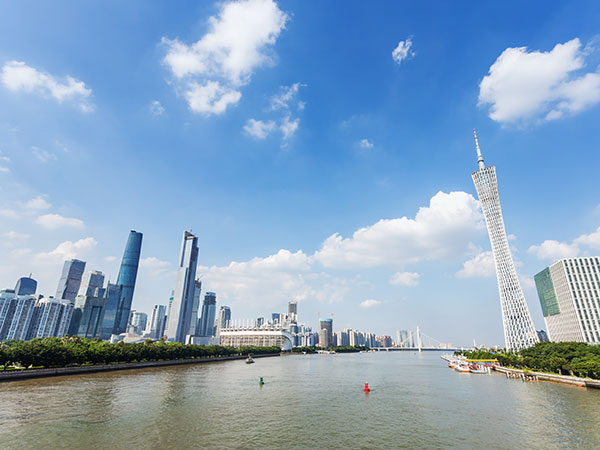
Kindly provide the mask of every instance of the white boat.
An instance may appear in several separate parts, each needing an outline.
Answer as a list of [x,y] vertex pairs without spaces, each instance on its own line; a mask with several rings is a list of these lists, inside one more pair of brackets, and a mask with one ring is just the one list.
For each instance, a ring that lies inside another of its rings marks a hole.
[[476,374],[488,374],[492,371],[491,370],[489,367],[482,365],[474,365],[476,366],[471,366],[470,371],[471,373]]
[[470,368],[468,364],[466,362],[462,361],[461,361],[455,366],[455,370],[462,373],[468,373],[470,372]]
[[248,357],[246,360],[246,364],[251,364],[255,362],[252,358],[253,357],[249,356]]

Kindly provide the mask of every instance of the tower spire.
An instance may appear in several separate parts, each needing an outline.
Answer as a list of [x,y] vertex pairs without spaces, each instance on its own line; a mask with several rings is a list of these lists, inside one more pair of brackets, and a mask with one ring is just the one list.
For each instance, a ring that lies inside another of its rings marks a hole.
[[481,169],[485,168],[484,162],[480,149],[477,136],[476,131],[474,128],[473,131],[475,140],[478,158],[479,169],[480,168]]

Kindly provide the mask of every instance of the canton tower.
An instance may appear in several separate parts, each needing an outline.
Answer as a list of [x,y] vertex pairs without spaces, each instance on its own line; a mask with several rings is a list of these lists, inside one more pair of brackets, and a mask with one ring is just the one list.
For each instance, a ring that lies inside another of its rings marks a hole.
[[529,347],[539,342],[537,334],[517,276],[504,225],[497,185],[496,171],[494,166],[485,167],[484,162],[479,146],[477,136],[474,129],[475,142],[477,151],[479,170],[472,174],[473,179],[485,219],[493,253],[498,283],[506,348],[510,350],[518,350]]

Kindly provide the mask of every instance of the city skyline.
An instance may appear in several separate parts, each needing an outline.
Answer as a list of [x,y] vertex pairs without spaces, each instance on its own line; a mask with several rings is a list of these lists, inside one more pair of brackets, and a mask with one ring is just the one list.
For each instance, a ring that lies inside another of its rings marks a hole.
[[[470,173],[474,170],[471,129],[476,127],[487,158],[497,166],[504,217],[519,279],[536,329],[546,328],[532,276],[561,258],[600,254],[600,212],[594,170],[600,162],[598,121],[599,61],[597,26],[600,15],[595,3],[474,5],[457,14],[454,7],[440,2],[432,9],[405,4],[370,6],[348,1],[344,11],[324,9],[315,15],[311,3],[257,1],[168,6],[155,3],[120,5],[109,14],[98,5],[39,4],[33,12],[18,4],[7,4],[0,25],[0,142],[0,244],[5,255],[0,266],[0,288],[13,287],[16,280],[31,273],[44,296],[55,294],[65,259],[80,259],[115,283],[123,250],[121,237],[126,230],[141,230],[145,235],[132,308],[150,314],[154,305],[166,305],[175,285],[180,231],[192,228],[200,248],[197,273],[205,291],[211,291],[240,318],[268,315],[296,299],[304,320],[317,329],[318,311],[334,311],[337,330],[354,327],[388,335],[418,326],[433,337],[459,345],[504,343],[492,254]],[[231,8],[260,8],[258,27],[243,27],[229,21]],[[220,59],[219,55],[241,50],[222,36],[232,26],[244,36],[243,58]],[[73,30],[68,37],[59,22]]]

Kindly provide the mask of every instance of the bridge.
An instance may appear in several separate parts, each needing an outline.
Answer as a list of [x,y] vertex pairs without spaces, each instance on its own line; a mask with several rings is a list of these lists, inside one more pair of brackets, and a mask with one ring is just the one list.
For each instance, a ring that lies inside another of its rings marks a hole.
[[457,351],[464,350],[464,348],[458,348],[442,342],[422,332],[417,325],[416,333],[413,334],[413,331],[405,331],[405,338],[399,341],[395,347],[377,347],[370,349],[377,351]]

